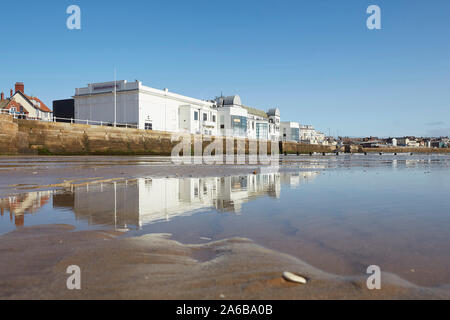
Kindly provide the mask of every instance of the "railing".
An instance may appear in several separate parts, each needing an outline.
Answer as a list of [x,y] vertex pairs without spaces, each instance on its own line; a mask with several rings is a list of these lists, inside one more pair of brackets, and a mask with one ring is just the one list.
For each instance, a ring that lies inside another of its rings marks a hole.
[[75,124],[97,125],[104,126],[115,127],[128,128],[132,128],[137,129],[138,125],[136,124],[122,123],[116,123],[104,121],[98,121],[86,119],[67,118],[57,117],[53,117],[53,122],[65,122]]
[[15,119],[21,119],[34,121],[57,122],[64,122],[74,124],[98,125],[103,126],[114,127],[127,128],[131,128],[138,129],[138,124],[120,123],[116,123],[104,121],[99,121],[84,119],[69,118],[55,117],[51,117],[50,119],[36,118],[28,117],[26,114],[17,112],[11,112],[8,110],[0,110],[0,114],[4,114],[11,115]]

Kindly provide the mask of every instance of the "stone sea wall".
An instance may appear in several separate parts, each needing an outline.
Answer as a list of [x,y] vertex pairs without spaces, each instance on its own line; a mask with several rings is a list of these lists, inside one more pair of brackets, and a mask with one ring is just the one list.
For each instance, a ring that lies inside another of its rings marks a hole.
[[[5,155],[31,154],[38,155],[171,155],[172,149],[182,141],[191,141],[192,147],[190,151],[194,152],[195,141],[199,141],[203,151],[207,148],[211,148],[209,139],[200,135],[180,134],[173,134],[165,132],[77,124],[36,121],[14,119],[8,115],[0,115],[0,154]],[[277,151],[291,153],[327,152],[331,149],[317,146],[304,145],[293,143],[274,143],[273,146]],[[220,138],[222,142],[223,153],[231,145],[236,154],[238,144],[245,146],[245,153],[251,152],[259,152],[260,145],[254,140],[231,138]],[[267,153],[271,152],[272,142],[267,142]]]

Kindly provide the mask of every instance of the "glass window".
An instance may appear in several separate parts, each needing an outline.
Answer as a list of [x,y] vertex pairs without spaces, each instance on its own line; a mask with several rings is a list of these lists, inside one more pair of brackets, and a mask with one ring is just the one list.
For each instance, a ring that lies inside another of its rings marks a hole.
[[197,121],[198,119],[198,112],[196,111],[194,111],[194,120]]
[[145,130],[152,130],[152,123],[150,123],[146,122],[145,125]]
[[256,135],[257,139],[267,139],[268,135],[268,124],[266,123],[257,123],[256,126]]
[[207,113],[203,113],[203,121],[207,121]]
[[215,122],[216,122],[216,117],[214,114],[212,117],[212,121]]
[[240,116],[232,116],[231,119],[231,125],[233,132],[234,135],[241,136],[245,136],[247,131],[247,121],[246,117]]
[[299,129],[297,128],[291,128],[291,139],[297,141],[299,141],[299,137],[300,137],[299,133]]

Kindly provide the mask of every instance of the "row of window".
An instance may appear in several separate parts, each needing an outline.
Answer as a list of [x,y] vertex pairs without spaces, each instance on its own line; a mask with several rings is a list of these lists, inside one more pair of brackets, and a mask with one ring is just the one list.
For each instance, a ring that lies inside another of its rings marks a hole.
[[[198,111],[194,111],[194,121],[198,121],[199,119],[199,113]],[[203,121],[208,121],[208,115],[207,113],[203,113],[202,115],[203,117]],[[216,115],[212,115],[212,122],[216,122]]]

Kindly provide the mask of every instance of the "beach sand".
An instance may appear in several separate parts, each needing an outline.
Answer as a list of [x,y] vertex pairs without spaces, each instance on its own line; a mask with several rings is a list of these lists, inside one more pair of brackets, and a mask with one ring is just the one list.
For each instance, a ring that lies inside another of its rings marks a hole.
[[[382,273],[382,290],[367,290],[365,274],[360,277],[343,277],[323,272],[291,256],[264,248],[247,239],[234,238],[198,245],[183,244],[170,239],[170,235],[152,234],[128,239],[117,232],[99,231],[74,231],[74,227],[66,225],[48,225],[20,229],[0,237],[0,299],[420,299],[450,299],[450,294],[447,290],[421,288],[390,274]],[[70,264],[81,267],[81,290],[68,290],[65,283],[70,275],[65,271]],[[306,286],[285,281],[282,277],[284,270],[300,274],[309,280]]]

